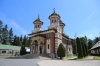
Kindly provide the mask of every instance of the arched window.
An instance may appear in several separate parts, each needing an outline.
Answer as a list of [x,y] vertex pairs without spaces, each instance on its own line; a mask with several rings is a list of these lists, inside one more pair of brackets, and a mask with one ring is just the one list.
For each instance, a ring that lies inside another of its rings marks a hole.
[[49,43],[48,45],[48,50],[49,48]]
[[39,29],[39,24],[38,27]]
[[35,28],[37,28],[37,25],[35,25]]
[[33,48],[34,50],[34,45]]
[[69,50],[70,52],[70,47]]
[[55,22],[56,24],[56,19]]
[[52,22],[53,24],[53,19]]

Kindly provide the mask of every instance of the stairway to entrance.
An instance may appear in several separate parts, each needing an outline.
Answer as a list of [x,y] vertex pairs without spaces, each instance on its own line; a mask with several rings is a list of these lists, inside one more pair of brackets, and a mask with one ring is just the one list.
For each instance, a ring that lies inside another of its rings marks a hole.
[[51,57],[46,54],[39,54],[39,58],[42,59],[51,59]]
[[20,58],[31,59],[52,59],[46,54],[27,54],[19,57],[22,57]]

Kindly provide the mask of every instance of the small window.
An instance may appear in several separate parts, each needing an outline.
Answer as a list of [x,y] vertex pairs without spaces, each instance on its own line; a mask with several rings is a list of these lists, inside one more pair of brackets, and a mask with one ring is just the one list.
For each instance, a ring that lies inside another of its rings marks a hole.
[[53,24],[53,19],[52,22]]
[[2,51],[2,53],[6,53],[6,51]]
[[56,19],[55,22],[56,24]]
[[37,25],[35,25],[35,28],[37,28]]
[[48,50],[49,48],[49,43],[48,45]]
[[69,50],[70,52],[70,47]]
[[39,29],[39,24],[38,27]]
[[33,48],[34,50],[34,45]]

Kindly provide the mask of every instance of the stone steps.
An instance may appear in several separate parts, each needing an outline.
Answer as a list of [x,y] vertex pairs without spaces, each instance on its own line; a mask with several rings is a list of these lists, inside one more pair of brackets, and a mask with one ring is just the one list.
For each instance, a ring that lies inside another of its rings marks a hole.
[[20,56],[20,58],[31,59],[50,59],[50,57],[48,55],[44,54],[25,54],[27,55]]

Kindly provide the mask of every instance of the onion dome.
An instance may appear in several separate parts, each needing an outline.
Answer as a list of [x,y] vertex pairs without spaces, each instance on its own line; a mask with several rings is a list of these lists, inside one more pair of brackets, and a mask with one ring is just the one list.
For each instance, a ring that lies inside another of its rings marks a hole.
[[53,13],[49,16],[49,20],[51,16],[58,16],[60,19],[59,13],[58,15],[55,11],[55,7],[53,10]]
[[33,24],[38,23],[36,22],[40,22],[43,26],[43,23],[40,19],[38,14],[38,18],[34,21],[33,20]]
[[65,25],[62,21],[61,19],[60,21],[59,21],[61,26],[65,26]]

